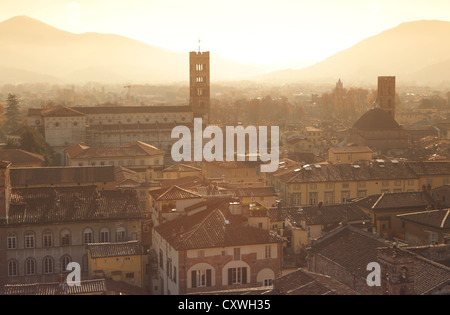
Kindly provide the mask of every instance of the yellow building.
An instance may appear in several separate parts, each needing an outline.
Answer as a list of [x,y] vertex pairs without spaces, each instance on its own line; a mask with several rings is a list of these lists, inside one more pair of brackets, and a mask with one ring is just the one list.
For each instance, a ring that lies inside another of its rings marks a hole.
[[441,185],[447,182],[450,177],[450,162],[400,162],[396,160],[376,160],[374,161],[361,161],[356,164],[338,164],[290,165],[286,167],[282,167],[276,172],[264,175],[266,185],[274,186],[284,205],[299,206],[316,205],[320,202],[326,204],[345,203],[352,199],[377,194],[422,191],[423,185],[429,183],[432,187]]
[[164,169],[163,170],[163,178],[166,179],[175,179],[184,177],[197,176],[201,176],[202,174],[202,167],[195,164],[179,163],[178,163],[170,166]]
[[323,139],[322,138],[323,130],[315,127],[310,126],[306,127],[305,128],[305,133],[306,139],[314,143],[318,142]]
[[373,152],[369,147],[365,146],[347,146],[343,147],[333,147],[328,150],[328,161],[332,163],[352,163],[361,160],[372,160],[372,156]]
[[149,283],[145,277],[145,265],[146,267],[148,257],[143,254],[143,250],[140,241],[127,241],[129,242],[107,243],[94,243],[88,244],[88,264],[89,276],[103,276],[112,280],[119,281],[139,287],[143,288]]
[[207,179],[219,179],[223,180],[226,184],[237,184],[245,186],[249,184],[263,186],[263,181],[260,177],[260,162],[256,161],[255,162],[247,161],[218,161],[208,162],[204,161],[202,166],[202,170],[203,176]]

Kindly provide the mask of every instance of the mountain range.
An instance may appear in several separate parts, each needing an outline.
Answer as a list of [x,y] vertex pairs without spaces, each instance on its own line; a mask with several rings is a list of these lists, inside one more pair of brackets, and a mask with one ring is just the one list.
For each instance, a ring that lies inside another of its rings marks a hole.
[[396,27],[382,32],[377,35],[368,38],[347,49],[337,53],[314,65],[298,70],[287,69],[270,73],[261,78],[270,81],[297,82],[301,81],[314,82],[335,82],[340,78],[345,82],[350,82],[354,84],[366,84],[371,83],[376,84],[377,76],[384,75],[392,75],[397,77],[397,81],[407,84],[439,84],[443,82],[450,83],[450,25],[448,21],[423,20],[403,23]]
[[[189,73],[188,63],[189,53],[177,52],[154,46],[122,36],[111,34],[88,33],[76,34],[60,30],[37,20],[24,16],[19,16],[0,22],[0,83],[36,82],[67,83],[101,82],[106,83],[170,83],[187,81]],[[398,26],[366,39],[313,65],[297,70],[288,69],[267,73],[263,67],[234,61],[211,52],[211,80],[228,80],[247,79],[277,83],[310,82],[334,83],[339,78],[345,82],[353,84],[374,84],[378,75],[395,75],[400,82],[416,84],[436,84],[450,80],[450,22],[424,20],[403,23]]]

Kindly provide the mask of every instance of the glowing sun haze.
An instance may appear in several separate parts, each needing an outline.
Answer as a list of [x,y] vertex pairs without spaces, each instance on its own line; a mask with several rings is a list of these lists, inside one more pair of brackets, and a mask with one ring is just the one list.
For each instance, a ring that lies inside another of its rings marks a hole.
[[201,38],[201,50],[207,50],[240,61],[265,65],[295,61],[320,61],[333,54],[350,47],[362,40],[405,22],[419,20],[449,20],[450,0],[339,0],[187,0],[129,0],[125,1],[91,0],[66,1],[62,0],[0,0],[0,22],[18,15],[26,15],[60,29],[75,33],[93,32],[118,34],[172,50],[185,52],[198,49],[198,39]]

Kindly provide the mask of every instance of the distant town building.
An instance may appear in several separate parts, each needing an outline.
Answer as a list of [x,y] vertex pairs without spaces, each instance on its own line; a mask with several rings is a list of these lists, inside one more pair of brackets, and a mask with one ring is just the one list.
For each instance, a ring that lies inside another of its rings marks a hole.
[[332,163],[353,163],[360,160],[372,160],[373,156],[373,151],[369,147],[365,146],[344,146],[342,147],[333,147],[329,148],[328,153],[328,161]]
[[390,150],[400,150],[408,147],[406,132],[395,120],[395,77],[379,77],[378,83],[377,108],[373,108],[364,114],[353,124],[348,141],[363,146],[368,146],[375,151],[379,151],[384,153]]

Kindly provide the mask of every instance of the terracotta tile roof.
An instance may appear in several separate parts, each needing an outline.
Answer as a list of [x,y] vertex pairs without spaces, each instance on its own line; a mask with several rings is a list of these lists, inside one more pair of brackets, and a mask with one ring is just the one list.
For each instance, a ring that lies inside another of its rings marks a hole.
[[98,191],[96,186],[76,186],[74,187],[36,188],[31,188],[13,189],[11,193],[11,200],[9,212],[9,224],[38,224],[47,223],[102,220],[109,219],[139,219],[145,217],[138,204],[138,200],[135,191],[127,190]]
[[450,162],[448,161],[422,161],[418,162],[405,162],[408,167],[410,167],[413,172],[419,176],[443,175],[450,175]]
[[74,145],[63,150],[68,154],[69,157],[75,156],[79,154],[85,150],[89,148],[89,147],[82,144],[78,144]]
[[289,274],[273,280],[273,293],[280,295],[358,295],[358,293],[336,280],[326,275],[319,274],[300,269]]
[[115,177],[117,185],[117,186],[121,187],[125,187],[129,186],[132,187],[136,187],[145,181],[136,173],[136,172],[122,166],[117,166],[119,167],[115,167]]
[[41,112],[42,116],[47,117],[68,117],[85,116],[85,114],[75,109],[65,106],[57,106],[57,107],[49,109],[42,110]]
[[319,239],[316,244],[310,246],[309,250],[326,258],[350,272],[365,279],[367,275],[366,267],[368,263],[378,261],[379,254],[383,254],[393,256],[394,252],[397,257],[411,258],[414,263],[414,285],[416,294],[426,294],[432,290],[450,283],[450,268],[409,251],[407,248],[393,247],[386,241],[378,238],[371,234],[346,226]]
[[94,279],[92,280],[82,280],[80,286],[69,286],[66,284],[61,284],[57,282],[51,283],[44,283],[22,284],[8,284],[4,285],[4,294],[7,295],[67,295],[90,294],[105,294],[107,290],[106,291],[106,286],[105,279]]
[[177,163],[172,165],[171,165],[163,170],[165,172],[184,172],[201,171],[201,167],[197,165],[181,163]]
[[230,211],[228,201],[220,201],[218,205],[211,205],[207,209],[195,214],[177,219],[161,224],[154,229],[177,250],[182,250],[223,247],[276,243],[284,241],[279,237],[270,233],[266,230],[243,225],[241,216],[233,216]]
[[354,222],[362,221],[366,222],[370,222],[371,218],[370,215],[361,210],[357,205],[352,203],[346,204],[324,205],[319,208],[318,206],[313,206],[303,207],[303,212],[305,219],[307,225],[332,225],[340,223],[345,221],[349,223]]
[[372,161],[361,161],[356,164],[321,164],[307,165],[290,171],[280,177],[283,181],[292,183],[311,182],[342,181],[384,180],[414,179],[418,178],[417,174],[412,171],[405,163],[400,162],[396,163],[391,161],[376,162]]
[[15,162],[36,162],[41,163],[45,160],[43,156],[39,154],[30,152],[24,150],[18,149],[0,149],[0,160]]
[[447,230],[450,229],[450,209],[445,209],[443,210],[434,210],[419,212],[397,215],[397,217],[403,220],[416,223],[417,224],[423,225],[431,227],[438,229],[443,229]]
[[112,182],[115,180],[114,173],[114,166],[96,166],[94,167],[50,167],[28,168],[12,168],[10,172],[11,184],[13,186],[21,186],[44,185],[72,184],[75,185],[79,183],[83,183],[87,184],[91,183],[108,182]]
[[151,191],[150,194],[156,201],[174,200],[191,199],[202,198],[202,196],[189,190],[176,186],[172,186],[168,188],[158,189],[160,190]]
[[147,113],[155,113],[184,112],[188,113],[192,112],[192,108],[189,106],[179,106],[168,105],[164,106],[106,106],[84,107],[73,107],[71,108],[87,115],[98,114],[124,114]]
[[377,248],[383,247],[387,247],[388,243],[372,234],[366,233],[357,229],[352,228],[349,226],[345,226],[337,230],[326,235],[310,246],[310,250],[334,262],[344,268],[348,271],[361,277],[366,278],[367,274],[366,268],[369,263],[377,261]]
[[185,176],[187,177],[183,177],[175,179],[158,179],[159,184],[160,183],[161,187],[168,187],[177,186],[185,189],[192,190],[196,187],[200,186],[204,184],[204,181],[202,177],[196,176]]
[[125,256],[142,255],[142,247],[139,241],[127,241],[129,242],[109,243],[92,243],[87,245],[88,250],[92,258],[99,258],[112,257]]
[[394,118],[386,111],[380,108],[373,108],[364,114],[354,123],[353,128],[361,129],[365,130],[370,129],[376,130],[381,129],[385,130],[386,129],[395,129],[393,130],[401,129],[400,125],[396,122]]
[[434,205],[434,201],[427,192],[402,192],[398,193],[388,193],[378,194],[362,197],[355,200],[355,203],[369,209],[377,210],[380,209],[403,208],[421,209],[425,209],[429,206]]
[[103,158],[135,157],[144,156],[164,155],[162,154],[166,153],[149,144],[139,141],[135,141],[135,142],[124,145],[117,147],[92,147],[80,146],[77,148],[70,147],[66,152],[71,159],[80,159]]

